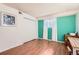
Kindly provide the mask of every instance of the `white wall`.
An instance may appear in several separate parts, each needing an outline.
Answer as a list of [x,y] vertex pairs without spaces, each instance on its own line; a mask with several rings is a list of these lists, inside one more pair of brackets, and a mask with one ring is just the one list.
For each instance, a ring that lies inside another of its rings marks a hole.
[[[37,24],[34,17],[31,16],[27,14],[23,13],[22,15],[18,14],[18,10],[15,9],[4,5],[2,4],[0,4],[0,12],[6,12],[16,15],[16,19],[17,17],[16,22],[16,26],[14,27],[6,27],[0,26],[0,52],[1,52],[8,49],[15,47],[23,43],[33,39],[36,38],[37,38],[37,36],[36,31],[37,33],[36,24]],[[34,20],[32,21],[31,21],[28,19],[24,19],[24,17],[30,18]]]
[[76,33],[77,31],[79,35],[79,11],[76,15]]

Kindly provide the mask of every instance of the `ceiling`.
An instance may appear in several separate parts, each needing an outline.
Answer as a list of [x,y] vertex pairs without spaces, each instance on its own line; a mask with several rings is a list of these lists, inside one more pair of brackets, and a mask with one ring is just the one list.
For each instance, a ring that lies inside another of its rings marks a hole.
[[29,14],[35,17],[44,16],[44,15],[48,15],[60,12],[72,9],[79,8],[79,4],[77,3],[6,3],[4,4],[17,9]]

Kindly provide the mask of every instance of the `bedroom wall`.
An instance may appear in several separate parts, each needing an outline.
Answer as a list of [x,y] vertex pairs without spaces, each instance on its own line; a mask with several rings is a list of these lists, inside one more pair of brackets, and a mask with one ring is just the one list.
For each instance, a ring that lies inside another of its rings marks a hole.
[[[63,17],[75,15],[75,18],[74,16],[75,20],[74,22],[74,20],[70,23],[75,22],[75,24],[73,28],[75,29],[72,30],[75,30],[70,32],[78,32],[79,35],[79,8],[76,9],[68,10],[67,11],[63,11],[57,14],[50,15],[50,16],[39,17],[38,19],[41,18],[44,20],[46,19],[44,18],[53,18],[51,17],[58,18],[63,18]],[[64,40],[63,37],[62,35],[61,37],[61,32],[59,36],[58,32],[59,33],[57,29],[57,40],[56,41],[62,42]],[[46,35],[47,31],[48,30],[44,30],[45,34],[44,35],[45,39],[47,39],[47,33]],[[64,23],[63,22],[63,24],[64,24]],[[72,24],[72,26],[73,26],[73,25]],[[74,27],[75,27],[76,28],[74,28]],[[56,32],[56,31],[55,30],[55,32]],[[54,35],[55,35],[55,34],[54,33]],[[53,36],[53,35],[52,34],[52,36]],[[58,39],[58,37],[59,37],[59,38]]]
[[71,15],[69,16],[58,17],[57,20],[57,37],[58,41],[64,41],[64,34],[71,33],[75,33],[76,31],[76,15]]
[[[37,25],[36,24],[38,23],[35,21],[35,18],[25,13],[24,13],[22,15],[21,14],[18,14],[19,10],[17,10],[13,8],[4,5],[6,5],[0,4],[0,12],[7,12],[16,15],[16,26],[13,27],[4,27],[4,26],[0,26],[0,52],[4,51],[5,50],[15,47],[25,42],[29,41],[29,40],[32,40],[32,39],[37,38],[37,33],[36,32],[37,32],[37,30],[36,27]],[[33,19],[32,21],[28,19],[26,19],[27,18]],[[27,17],[25,18],[25,17]]]
[[[73,14],[73,15],[66,15],[66,16],[56,17],[56,19],[55,19],[56,21],[52,22],[53,24],[52,24],[52,31],[48,33],[48,29],[44,27],[47,27],[47,24],[48,22],[46,23],[46,25],[44,26],[46,20],[38,20],[39,25],[41,25],[41,28],[39,28],[40,26],[38,26],[38,31],[40,30],[40,32],[38,32],[39,35],[41,35],[42,32],[42,37],[41,38],[43,38],[43,39],[49,39],[49,37],[51,37],[51,35],[52,35],[52,38],[51,38],[53,41],[63,42],[64,41],[64,34],[67,34],[67,33],[75,33],[76,32],[76,14]],[[44,24],[40,24],[39,21],[42,21]],[[79,23],[79,19],[77,24]],[[53,18],[51,20],[54,20]],[[40,38],[39,36],[38,38]],[[79,29],[78,29],[79,32]],[[53,25],[55,25],[53,26]],[[52,34],[51,33],[52,32]],[[50,36],[48,37],[48,36]],[[79,15],[78,15],[79,16]],[[41,30],[40,29],[41,29]],[[55,30],[54,30],[55,29]],[[57,38],[57,39],[56,39]]]

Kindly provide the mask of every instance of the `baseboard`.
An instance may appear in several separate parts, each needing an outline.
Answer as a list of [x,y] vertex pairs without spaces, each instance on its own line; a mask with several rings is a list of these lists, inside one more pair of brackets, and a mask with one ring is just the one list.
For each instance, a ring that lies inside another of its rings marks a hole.
[[0,49],[0,53],[10,49],[14,48],[23,44],[24,43],[19,42],[21,43],[18,43],[14,45],[1,50]]
[[60,43],[64,43],[64,41],[56,41]]

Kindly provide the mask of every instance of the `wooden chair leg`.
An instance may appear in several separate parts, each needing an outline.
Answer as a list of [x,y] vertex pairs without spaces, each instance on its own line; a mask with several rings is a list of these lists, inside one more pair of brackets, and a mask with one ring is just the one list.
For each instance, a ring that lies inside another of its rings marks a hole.
[[72,55],[72,51],[69,47],[68,45],[67,47],[68,51],[68,55]]
[[76,50],[76,54],[79,55],[79,50]]

